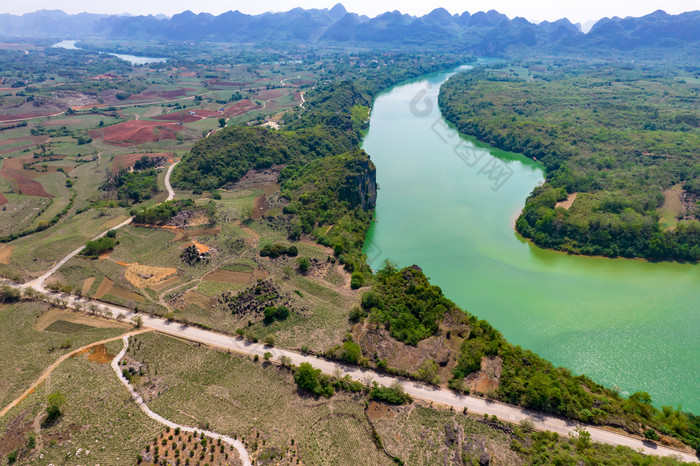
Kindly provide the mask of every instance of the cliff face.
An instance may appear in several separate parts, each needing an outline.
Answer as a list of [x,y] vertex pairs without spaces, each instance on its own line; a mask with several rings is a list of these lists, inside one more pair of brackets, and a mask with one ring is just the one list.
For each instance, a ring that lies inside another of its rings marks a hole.
[[374,209],[376,202],[377,193],[376,172],[376,167],[364,151],[358,151],[356,155],[345,163],[346,173],[345,179],[341,186],[339,196],[341,200],[348,201],[352,207],[360,206],[363,210],[368,211]]

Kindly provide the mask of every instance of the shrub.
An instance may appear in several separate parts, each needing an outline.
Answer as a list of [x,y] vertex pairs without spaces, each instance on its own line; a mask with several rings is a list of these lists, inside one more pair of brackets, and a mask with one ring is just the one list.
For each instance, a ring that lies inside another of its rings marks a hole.
[[363,286],[364,284],[364,276],[361,272],[357,271],[356,271],[352,273],[351,278],[351,288],[353,289],[357,289]]
[[320,369],[314,369],[309,362],[302,362],[294,375],[295,381],[300,388],[320,396],[329,397],[333,395],[334,391],[327,378],[323,377]]
[[275,320],[283,320],[287,319],[290,313],[289,309],[285,306],[279,306],[275,307],[273,306],[269,306],[264,309],[264,323],[269,325]]
[[389,387],[385,387],[375,386],[370,392],[369,396],[371,400],[383,401],[390,404],[399,405],[411,402],[412,398],[404,392],[403,388],[398,382]]
[[310,268],[310,262],[308,258],[304,257],[300,257],[297,261],[299,270],[304,274],[306,274]]
[[267,244],[262,247],[259,253],[260,257],[265,257],[276,258],[285,255],[291,257],[296,257],[298,254],[298,249],[294,245],[287,247],[280,244]]
[[87,242],[84,249],[82,250],[81,254],[90,257],[95,257],[112,250],[117,245],[117,241],[112,237],[105,236],[96,240]]

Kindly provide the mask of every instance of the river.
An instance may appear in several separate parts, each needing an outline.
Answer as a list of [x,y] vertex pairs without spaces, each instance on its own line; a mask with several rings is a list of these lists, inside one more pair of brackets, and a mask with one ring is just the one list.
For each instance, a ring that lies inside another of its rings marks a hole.
[[417,264],[445,294],[463,308],[494,325],[512,343],[534,351],[555,363],[628,395],[635,391],[648,391],[657,406],[681,404],[684,410],[700,413],[700,311],[700,265],[575,256],[541,249],[518,237],[512,225],[531,190],[544,180],[542,166],[523,156],[497,150],[460,135],[442,119],[437,104],[438,87],[452,74],[440,73],[391,88],[376,98],[363,146],[377,167],[378,193],[376,219],[369,232],[365,249],[370,263],[376,270],[387,257],[401,266]]
[[[167,58],[144,57],[125,54],[121,54],[108,52],[98,52],[101,53],[106,53],[117,57],[129,62],[133,65],[144,65],[148,63],[157,62],[161,63],[167,61]],[[74,45],[79,41],[75,40],[64,40],[53,45],[51,47],[73,50],[84,50]]]

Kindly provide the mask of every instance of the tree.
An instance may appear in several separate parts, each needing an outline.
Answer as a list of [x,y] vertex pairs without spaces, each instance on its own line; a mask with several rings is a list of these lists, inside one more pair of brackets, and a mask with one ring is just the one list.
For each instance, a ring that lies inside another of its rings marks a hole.
[[583,427],[579,426],[574,429],[574,433],[573,437],[575,438],[576,449],[579,451],[583,451],[591,446],[591,436],[589,432]]
[[143,318],[142,320],[141,316],[134,316],[132,319],[132,321],[137,329],[142,327],[143,323]]
[[62,414],[60,407],[66,402],[60,392],[53,392],[47,399],[47,404],[46,411],[47,417],[43,424],[49,425],[55,422]]
[[334,391],[333,387],[326,380],[322,378],[320,369],[314,369],[312,365],[307,362],[302,362],[294,375],[295,381],[299,387],[316,395],[329,397],[333,395]]
[[263,358],[265,361],[269,361],[271,359],[272,355],[273,354],[269,352],[265,352],[263,355]]
[[418,377],[422,380],[430,384],[439,385],[441,381],[440,377],[438,374],[438,365],[434,360],[430,359],[425,359],[420,365],[418,369]]
[[222,128],[226,126],[226,119],[224,118],[220,118],[218,121],[220,127]]

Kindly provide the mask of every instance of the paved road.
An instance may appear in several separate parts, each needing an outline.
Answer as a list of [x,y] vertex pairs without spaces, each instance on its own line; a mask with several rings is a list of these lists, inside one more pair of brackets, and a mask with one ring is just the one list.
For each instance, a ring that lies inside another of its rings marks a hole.
[[124,344],[123,348],[117,356],[112,360],[111,365],[113,369],[122,383],[127,389],[136,403],[145,415],[154,420],[164,425],[173,429],[180,428],[181,431],[190,433],[197,432],[202,433],[207,436],[214,439],[221,439],[222,441],[231,445],[237,450],[239,454],[244,466],[250,466],[251,462],[249,454],[242,442],[233,438],[210,431],[177,424],[159,415],[151,410],[146,404],[142,398],[131,386],[119,367],[119,363],[127,351],[129,342],[129,334],[122,337]]
[[[459,411],[466,407],[470,413],[494,415],[501,420],[513,423],[526,419],[532,420],[535,429],[552,431],[564,436],[569,436],[577,426],[584,426],[590,434],[593,441],[614,445],[622,445],[647,454],[676,457],[680,460],[688,462],[700,462],[695,455],[602,428],[573,422],[478,397],[462,395],[451,391],[400,378],[382,374],[373,371],[283,349],[276,348],[207,330],[138,313],[142,319],[142,326],[164,333],[248,356],[262,356],[269,351],[277,362],[284,355],[296,366],[305,361],[328,374],[336,374],[338,370],[343,375],[350,375],[353,379],[363,381],[373,380],[382,385],[389,386],[396,382],[401,383],[408,394],[417,399],[454,408]],[[134,311],[116,306],[68,295],[42,290],[46,295],[63,299],[71,306],[78,304],[84,308],[91,302],[97,304],[104,310],[110,310],[114,319],[121,315],[129,321],[137,315]]]
[[[57,271],[61,267],[71,259],[80,253],[84,248],[84,244],[70,253],[58,262],[45,273],[39,277],[27,283],[26,285],[40,292],[44,291],[44,282]],[[175,194],[170,182],[170,178],[173,168],[180,162],[175,162],[168,168],[164,182],[168,195],[167,200],[174,200]],[[112,230],[116,230],[131,223],[134,217],[131,217],[118,225],[109,229]],[[104,236],[109,230],[106,230],[92,239],[96,240]]]
[[[452,407],[461,410],[466,407],[471,413],[494,415],[507,422],[517,423],[529,418],[537,429],[550,431],[567,436],[580,424],[530,411],[517,407],[476,397],[457,394],[449,390],[442,389],[352,366],[347,366],[336,362],[277,348],[273,348],[214,332],[169,321],[159,318],[143,315],[143,326],[164,333],[251,356],[256,354],[260,356],[269,351],[277,359],[283,356],[289,357],[294,365],[298,365],[302,362],[308,362],[328,374],[335,374],[339,369],[342,375],[348,375],[357,380],[365,380],[372,379],[382,385],[388,386],[398,381],[403,384],[405,391],[415,398]],[[593,441],[615,445],[623,445],[647,454],[666,456],[675,456],[684,461],[691,462],[700,462],[695,455],[594,426],[585,425]],[[76,303],[83,307],[92,302],[75,296],[58,294],[45,290],[43,286],[44,281],[69,260],[81,251],[82,247],[64,258],[42,276],[22,286],[31,288],[53,297],[60,297],[73,307]],[[99,306],[110,311],[115,319],[120,314],[129,319],[135,316],[134,311],[94,301]],[[170,175],[177,162],[170,166],[165,178],[165,184],[168,194],[167,200],[172,200],[175,194],[170,183]],[[114,228],[119,228],[131,222],[131,218]],[[103,232],[96,239],[107,233]]]

